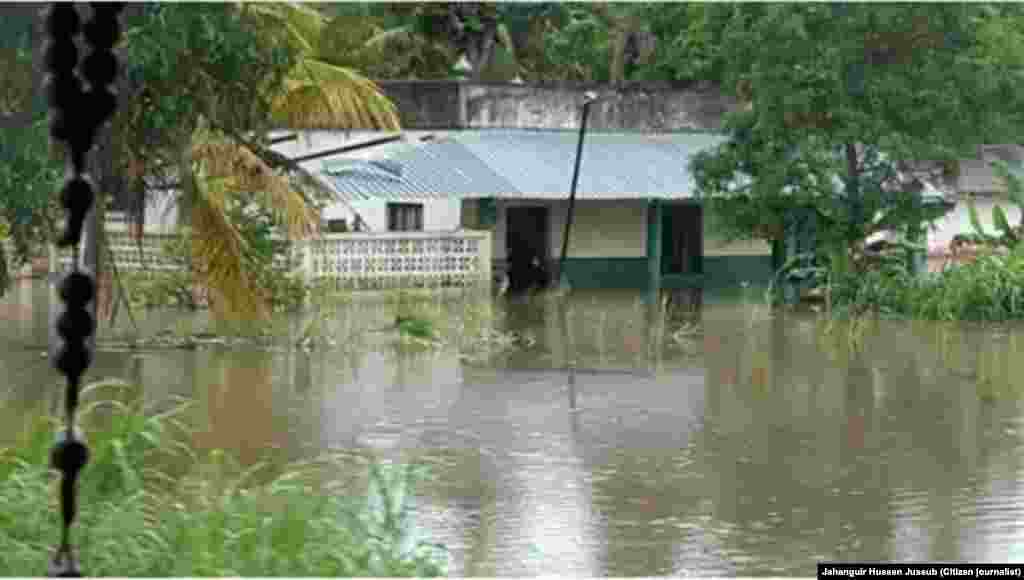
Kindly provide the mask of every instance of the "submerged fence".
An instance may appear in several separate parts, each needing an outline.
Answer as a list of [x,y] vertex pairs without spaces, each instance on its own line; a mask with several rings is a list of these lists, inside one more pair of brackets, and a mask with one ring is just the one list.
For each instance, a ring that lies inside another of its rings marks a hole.
[[[290,260],[278,260],[278,267],[304,277],[311,281],[334,281],[339,287],[362,288],[488,286],[492,283],[491,266],[491,237],[488,231],[460,231],[441,232],[333,233],[306,240],[291,242]],[[125,271],[152,270],[180,270],[185,266],[163,250],[167,242],[177,239],[180,234],[158,231],[147,231],[141,236],[133,235],[125,224],[108,223],[106,232],[110,251],[118,268]],[[71,252],[61,251],[58,259],[62,269],[70,264]]]

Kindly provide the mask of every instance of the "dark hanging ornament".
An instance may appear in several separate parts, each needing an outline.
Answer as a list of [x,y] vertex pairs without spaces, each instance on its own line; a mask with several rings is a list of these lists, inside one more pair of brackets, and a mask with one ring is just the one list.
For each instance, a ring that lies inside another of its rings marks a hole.
[[47,70],[62,72],[71,73],[77,65],[79,56],[77,47],[72,41],[49,41],[44,50],[44,61]]
[[63,39],[72,38],[80,32],[81,21],[79,13],[76,7],[71,3],[53,3],[46,15],[45,20],[46,31],[50,38],[58,42]]
[[93,205],[95,197],[94,190],[91,183],[85,175],[80,174],[67,179],[61,193],[61,202],[66,212],[64,234],[58,242],[60,246],[73,246],[79,244],[85,217]]
[[[94,206],[96,194],[92,183],[85,174],[87,156],[98,131],[113,115],[117,106],[117,97],[112,86],[118,72],[118,62],[113,49],[121,34],[118,19],[122,4],[92,4],[92,16],[84,27],[86,57],[80,64],[76,41],[82,29],[78,7],[71,3],[54,3],[46,14],[47,41],[44,58],[47,72],[46,93],[50,109],[50,126],[51,138],[67,143],[70,157],[69,174],[59,196],[65,211],[65,228],[58,242],[63,247],[79,245],[85,218]],[[51,466],[62,473],[60,490],[62,530],[60,543],[49,570],[50,577],[82,577],[70,539],[77,506],[76,488],[78,476],[88,463],[89,449],[74,425],[81,378],[92,362],[92,338],[96,329],[96,321],[90,309],[96,295],[94,273],[80,271],[76,259],[71,270],[59,283],[58,294],[64,306],[55,323],[56,341],[51,356],[52,365],[68,379],[65,400],[65,425],[51,453]]]

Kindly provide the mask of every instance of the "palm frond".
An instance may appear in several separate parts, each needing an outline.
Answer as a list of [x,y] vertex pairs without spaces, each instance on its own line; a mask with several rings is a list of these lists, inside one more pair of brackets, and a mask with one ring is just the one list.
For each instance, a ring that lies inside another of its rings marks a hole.
[[323,15],[311,8],[295,2],[286,2],[282,3],[246,3],[245,8],[260,19],[270,28],[285,31],[287,42],[298,48],[301,53],[307,55],[316,54],[322,34],[327,22]]
[[398,44],[402,45],[409,44],[416,42],[415,32],[411,26],[401,26],[380,31],[366,40],[365,45],[370,48],[382,49],[390,45]]
[[400,126],[396,107],[380,90],[375,83],[350,68],[337,66],[313,59],[307,59],[298,67],[293,77],[286,82],[286,90],[274,103],[274,119],[293,129],[336,129],[340,128],[363,129],[398,130]]
[[294,239],[301,239],[316,233],[319,221],[318,213],[307,201],[305,196],[293,186],[288,176],[273,169],[258,156],[247,148],[234,142],[221,139],[206,139],[194,146],[194,154],[201,162],[210,179],[227,179],[223,184],[225,195],[253,193],[259,196],[264,207],[270,210],[279,224],[285,226],[288,236]]
[[237,228],[230,222],[226,209],[228,179],[208,178],[201,162],[195,162],[195,171],[189,178],[192,182],[192,230],[191,247],[193,263],[200,265],[195,272],[199,282],[211,290],[216,297],[211,306],[219,316],[226,318],[241,318],[249,316],[264,318],[269,314],[266,304],[266,298],[252,282],[245,270],[245,242]]

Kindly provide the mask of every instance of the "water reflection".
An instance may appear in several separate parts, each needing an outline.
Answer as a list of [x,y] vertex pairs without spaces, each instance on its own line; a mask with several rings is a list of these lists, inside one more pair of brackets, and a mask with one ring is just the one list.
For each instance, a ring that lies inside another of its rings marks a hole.
[[[819,322],[806,316],[769,312],[758,305],[706,301],[689,351],[667,339],[679,326],[658,324],[638,296],[622,293],[576,294],[571,302],[544,301],[510,305],[507,328],[532,337],[536,343],[492,366],[468,365],[451,352],[396,350],[382,334],[378,346],[320,352],[219,350],[99,353],[90,376],[120,376],[141,383],[151,404],[175,395],[194,397],[198,445],[223,448],[250,462],[278,447],[291,458],[330,448],[372,448],[381,456],[429,461],[433,478],[420,487],[419,534],[452,547],[454,575],[811,575],[818,560],[955,560],[1021,562],[1024,436],[1023,328],[994,330],[956,325],[881,323],[867,332],[861,349],[851,349],[842,330],[824,337]],[[13,293],[0,304],[25,306],[32,319],[5,325],[0,370],[10,381],[3,416],[17,417],[60,387],[57,377],[29,346],[46,343],[45,292]],[[378,310],[356,307],[344,313],[345,325],[369,316],[371,327],[388,318]],[[154,313],[140,322],[150,332],[182,321],[180,314]]]

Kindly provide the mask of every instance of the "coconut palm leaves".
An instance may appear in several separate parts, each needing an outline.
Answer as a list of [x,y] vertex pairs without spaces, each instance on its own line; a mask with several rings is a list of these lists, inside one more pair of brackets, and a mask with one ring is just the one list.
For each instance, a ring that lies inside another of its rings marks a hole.
[[371,129],[398,130],[399,126],[396,107],[380,91],[376,84],[352,69],[334,65],[312,58],[302,60],[291,77],[285,81],[286,89],[274,102],[274,120],[290,128],[315,129],[358,128]]
[[[319,217],[312,200],[329,192],[311,173],[268,148],[262,141],[216,125],[211,119],[208,128],[200,127],[193,136],[187,160],[189,180],[185,185],[185,200],[192,227],[192,254],[199,281],[213,291],[215,313],[230,318],[267,316],[269,297],[254,280],[258,277],[250,270],[261,267],[231,212],[232,205],[242,199],[268,209],[289,239],[302,239],[317,234]],[[270,124],[295,129],[399,129],[397,110],[373,82],[352,69],[330,64],[318,58],[320,41],[326,22],[318,12],[294,3],[280,4],[247,4],[235,5],[260,31],[288,44],[299,56],[272,100]]]
[[276,222],[282,225],[290,239],[309,237],[317,232],[318,217],[316,212],[285,174],[274,170],[246,148],[210,132],[203,132],[195,142],[188,158],[190,179],[184,184],[192,230],[192,257],[200,283],[213,290],[215,298],[213,306],[218,314],[228,318],[261,317],[268,315],[267,303],[270,298],[253,282],[256,277],[251,270],[259,265],[253,260],[253,250],[232,218],[230,208],[240,199],[253,200],[273,213]]
[[275,3],[271,4],[243,4],[242,10],[251,10],[269,34],[284,35],[284,39],[301,57],[286,79],[284,89],[274,100],[273,116],[275,121],[292,129],[326,129],[347,128],[399,130],[397,109],[380,91],[376,84],[353,69],[328,63],[321,55],[321,39],[327,26],[327,20],[317,11],[296,3]]

